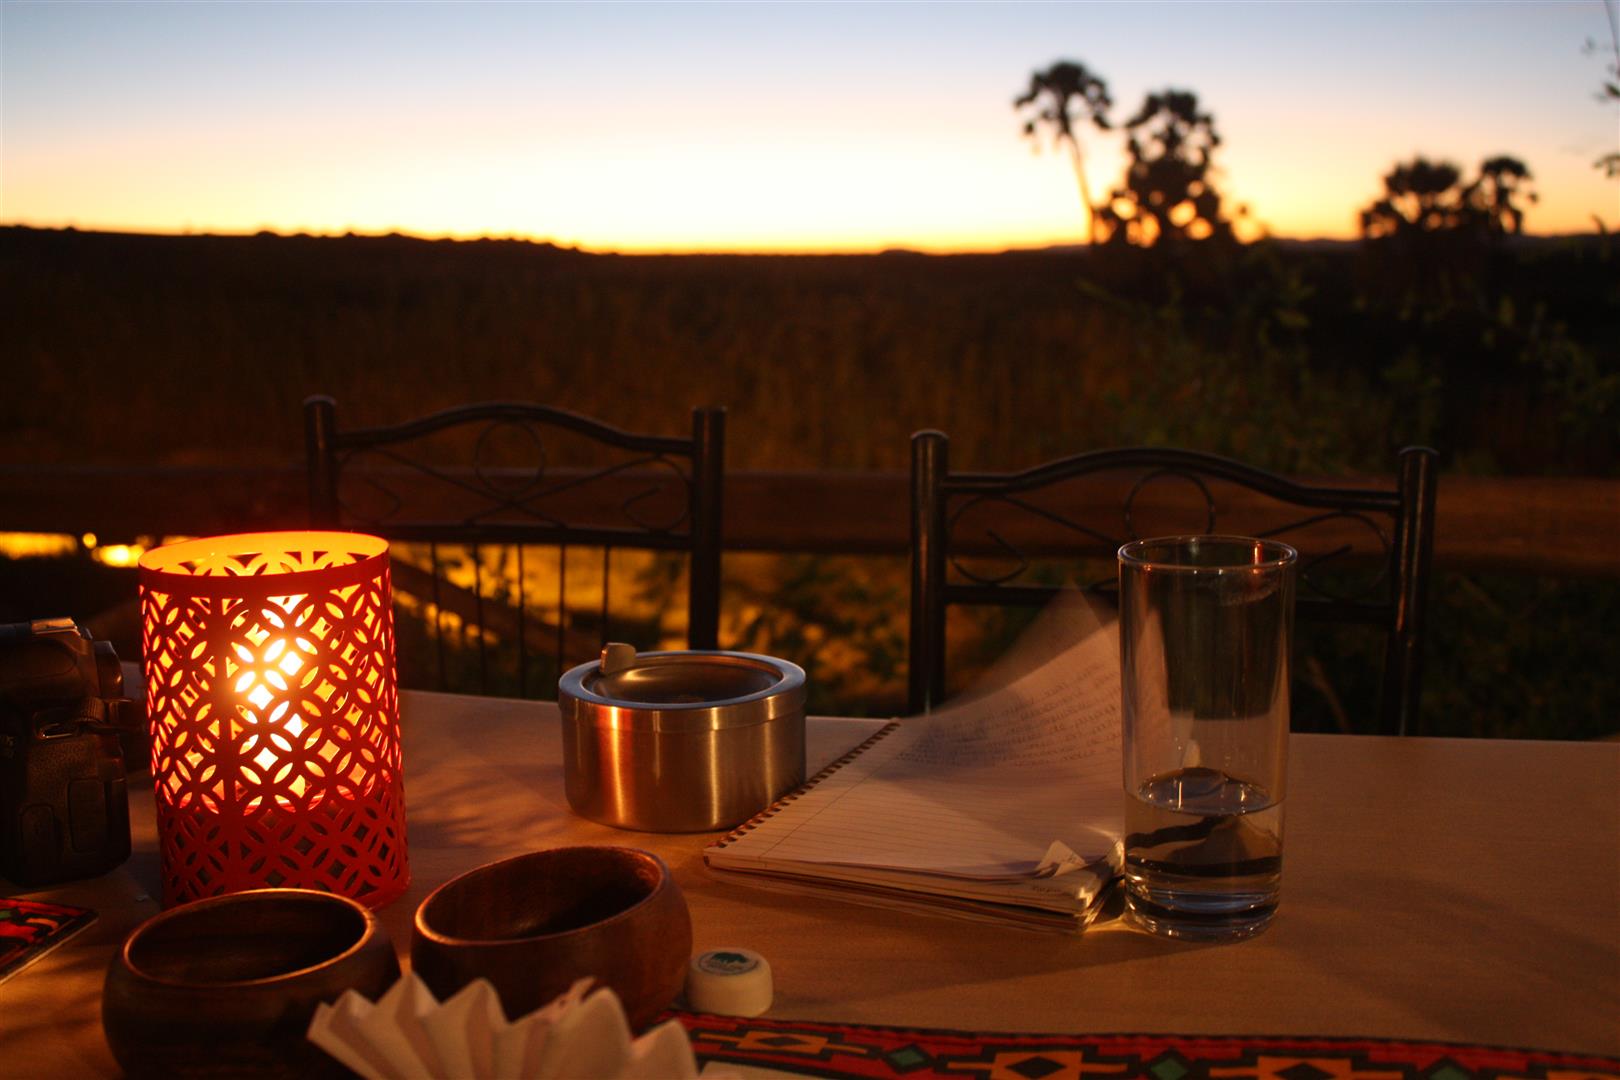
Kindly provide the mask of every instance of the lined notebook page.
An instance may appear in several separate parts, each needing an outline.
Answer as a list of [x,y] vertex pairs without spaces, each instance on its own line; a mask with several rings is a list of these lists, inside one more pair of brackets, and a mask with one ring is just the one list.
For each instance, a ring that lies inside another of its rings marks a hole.
[[1122,832],[1118,638],[1110,625],[1048,656],[1000,690],[894,726],[854,758],[747,831],[709,850],[714,865],[804,870],[803,864],[881,867],[966,876],[1009,876],[1033,872],[1053,842],[1060,840],[1088,862],[1103,857]]

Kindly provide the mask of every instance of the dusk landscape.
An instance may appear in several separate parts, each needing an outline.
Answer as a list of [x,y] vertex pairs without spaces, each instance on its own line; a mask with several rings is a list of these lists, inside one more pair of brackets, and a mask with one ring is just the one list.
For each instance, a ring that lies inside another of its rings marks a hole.
[[[61,5],[5,3],[0,275],[12,393],[0,405],[0,449],[11,488],[5,618],[33,617],[64,601],[134,649],[126,563],[161,538],[225,526],[228,512],[117,508],[180,483],[192,508],[261,484],[244,526],[301,520],[304,398],[331,394],[349,425],[389,424],[471,402],[527,399],[635,430],[681,435],[694,405],[726,406],[729,473],[904,474],[913,430],[945,430],[957,468],[1010,471],[1103,446],[1156,445],[1211,451],[1290,476],[1388,478],[1402,445],[1435,446],[1445,477],[1553,478],[1570,486],[1572,523],[1613,510],[1612,480],[1620,447],[1620,284],[1610,232],[1620,224],[1613,4],[711,5]],[[1425,709],[1435,732],[1582,737],[1613,731],[1620,695],[1602,640],[1574,630],[1620,619],[1615,566],[1575,524],[1555,534],[1587,555],[1449,555],[1443,513],[1430,609]],[[880,713],[900,708],[906,658],[904,525],[897,516],[888,542],[834,529],[796,553],[773,539],[725,557],[722,615],[733,645],[794,654],[824,710]],[[1297,703],[1310,727],[1348,726],[1379,676],[1372,644],[1301,641],[1314,676]],[[618,563],[651,640],[679,640],[668,572]],[[988,657],[1011,630],[968,614],[951,632],[963,655]],[[552,570],[534,602],[571,622]],[[604,588],[601,568],[568,589],[577,605]],[[754,522],[773,511],[732,501],[727,510]],[[50,509],[19,506],[44,484]]]

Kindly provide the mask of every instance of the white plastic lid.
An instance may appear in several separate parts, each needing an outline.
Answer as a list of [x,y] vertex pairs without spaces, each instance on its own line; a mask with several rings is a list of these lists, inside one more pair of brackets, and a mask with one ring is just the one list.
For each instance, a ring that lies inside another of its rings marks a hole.
[[726,947],[703,952],[689,962],[686,989],[687,1005],[695,1011],[742,1017],[755,1017],[767,1011],[772,1003],[774,990],[770,966],[762,955],[746,948]]

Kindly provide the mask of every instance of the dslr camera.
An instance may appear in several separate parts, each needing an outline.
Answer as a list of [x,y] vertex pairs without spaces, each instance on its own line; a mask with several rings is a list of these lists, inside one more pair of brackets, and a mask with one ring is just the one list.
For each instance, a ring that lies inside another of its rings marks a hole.
[[68,617],[0,625],[0,876],[21,886],[39,886],[102,874],[127,860],[131,845],[125,752],[136,753],[143,740],[141,707],[123,695],[122,669],[110,642],[95,641],[87,630]]

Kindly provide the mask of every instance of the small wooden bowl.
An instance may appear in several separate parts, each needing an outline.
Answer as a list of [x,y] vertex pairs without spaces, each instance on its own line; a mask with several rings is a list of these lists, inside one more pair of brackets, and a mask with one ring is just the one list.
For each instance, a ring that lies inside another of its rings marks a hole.
[[130,1075],[219,1076],[245,1073],[290,1077],[333,1072],[337,1064],[307,1040],[304,1034],[319,1002],[332,1002],[350,988],[375,999],[399,977],[398,959],[387,936],[371,912],[351,899],[311,890],[266,889],[206,899],[165,911],[138,927],[115,956],[106,976],[102,1013],[103,1027],[115,1058]]
[[684,897],[664,862],[652,853],[623,847],[579,846],[540,851],[489,864],[451,880],[431,894],[416,911],[411,956],[413,969],[441,1001],[479,977],[494,984],[509,1018],[522,1016],[555,998],[581,977],[590,976],[617,993],[633,1029],[640,1030],[673,1001],[682,987],[692,945],[691,921]]

